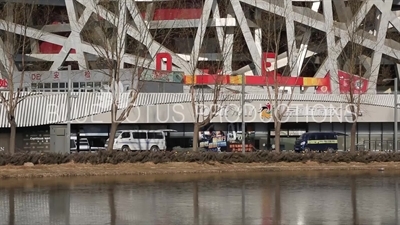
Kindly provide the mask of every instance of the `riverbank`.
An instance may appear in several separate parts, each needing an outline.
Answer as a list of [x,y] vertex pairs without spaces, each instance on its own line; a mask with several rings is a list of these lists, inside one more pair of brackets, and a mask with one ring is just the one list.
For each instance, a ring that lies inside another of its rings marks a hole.
[[57,177],[99,176],[134,175],[151,175],[174,174],[216,173],[222,173],[274,171],[334,171],[357,170],[384,171],[389,171],[400,170],[400,162],[375,162],[366,164],[354,162],[346,163],[319,163],[310,161],[305,163],[299,162],[288,163],[284,162],[274,163],[235,163],[231,164],[211,163],[199,163],[175,162],[159,164],[150,163],[123,163],[114,165],[112,164],[100,164],[96,165],[76,163],[69,163],[58,165],[41,165],[11,166],[9,165],[0,167],[0,179],[15,178],[34,178]]
[[315,153],[308,153],[304,154],[288,152],[277,153],[266,151],[248,153],[244,154],[234,153],[195,152],[191,151],[185,152],[113,152],[101,151],[96,153],[57,154],[53,153],[20,153],[12,155],[0,154],[0,179],[17,178],[60,177],[93,176],[134,175],[159,174],[176,174],[209,173],[245,172],[260,171],[292,171],[315,170],[400,170],[400,153],[365,152]]

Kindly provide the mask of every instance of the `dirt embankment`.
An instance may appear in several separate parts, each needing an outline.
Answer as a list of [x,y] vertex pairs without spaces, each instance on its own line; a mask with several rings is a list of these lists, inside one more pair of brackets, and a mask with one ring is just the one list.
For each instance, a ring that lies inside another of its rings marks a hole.
[[289,163],[285,162],[271,163],[234,163],[230,164],[212,163],[200,163],[176,162],[156,164],[151,162],[145,163],[135,163],[107,164],[97,164],[99,165],[76,163],[69,163],[57,165],[35,165],[28,163],[24,166],[11,166],[9,165],[0,167],[0,179],[15,178],[31,178],[54,177],[96,176],[134,175],[166,174],[201,173],[222,173],[272,171],[314,171],[319,170],[323,171],[330,170],[372,170],[376,171],[381,170],[400,170],[400,162],[375,162],[366,164],[354,162],[346,163],[341,162],[337,163],[321,163],[308,161],[310,162],[293,162]]
[[400,166],[400,153],[347,152],[339,153],[309,153],[305,154],[293,153],[273,153],[265,151],[242,154],[234,153],[192,152],[128,152],[103,151],[96,153],[59,154],[51,153],[22,153],[12,155],[0,154],[0,179],[13,178],[58,177],[91,176],[124,175],[155,174],[198,173],[214,173],[268,171],[337,170],[398,170]]

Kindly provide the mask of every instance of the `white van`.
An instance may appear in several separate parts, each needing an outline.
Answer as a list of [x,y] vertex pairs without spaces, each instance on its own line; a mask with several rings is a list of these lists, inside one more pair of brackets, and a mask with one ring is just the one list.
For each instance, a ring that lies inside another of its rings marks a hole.
[[[166,142],[165,133],[161,130],[118,130],[115,135],[114,146],[112,147],[116,150],[128,151],[133,150],[149,150],[153,151],[166,150]],[[107,148],[109,139],[104,146]]]

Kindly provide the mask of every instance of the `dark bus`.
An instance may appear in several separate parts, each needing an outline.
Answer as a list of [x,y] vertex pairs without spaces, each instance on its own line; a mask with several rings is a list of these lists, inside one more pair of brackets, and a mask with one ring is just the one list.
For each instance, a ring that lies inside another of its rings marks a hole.
[[320,152],[325,151],[334,152],[338,150],[338,146],[337,133],[335,132],[306,132],[308,133],[303,133],[295,142],[294,150],[297,152],[303,152],[318,151]]

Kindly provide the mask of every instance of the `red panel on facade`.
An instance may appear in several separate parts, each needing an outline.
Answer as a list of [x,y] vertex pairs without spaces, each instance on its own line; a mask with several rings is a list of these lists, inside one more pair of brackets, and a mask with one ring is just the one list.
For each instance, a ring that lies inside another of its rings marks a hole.
[[[62,47],[62,46],[54,44],[47,42],[42,42],[40,45],[39,50],[40,48],[40,53],[45,54],[57,54],[61,51]],[[76,52],[76,50],[75,49],[71,49],[71,54],[75,54]]]
[[[202,13],[202,9],[200,8],[198,9],[156,9],[154,13],[153,20],[165,20],[194,19],[198,19],[200,18]],[[141,13],[142,17],[145,17],[145,13]]]
[[342,71],[338,71],[338,77],[340,93],[348,93],[352,90],[354,94],[359,94],[366,93],[368,88],[369,83],[368,79],[355,75],[350,75],[349,73]]
[[328,72],[326,76],[325,74],[325,79],[326,79],[330,82],[325,85],[319,86],[316,87],[315,92],[317,94],[331,94],[332,92],[330,81],[330,73]]
[[[39,49],[40,53],[45,54],[57,54],[61,51],[62,47],[62,46],[54,44],[47,42],[42,42],[39,47]],[[62,33],[56,33],[59,35],[63,36],[68,37],[69,33],[70,32],[64,32]],[[52,23],[53,25],[58,24],[62,24],[61,22],[57,21],[53,21]],[[71,49],[70,53],[72,54],[76,53],[76,51],[75,49]]]
[[229,76],[223,75],[197,75],[196,78],[196,84],[207,85],[212,85],[217,83],[224,84],[228,84],[229,82]]

